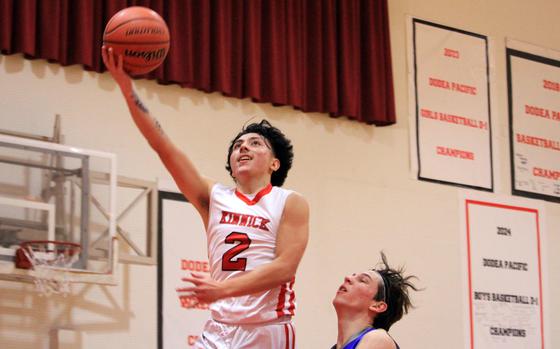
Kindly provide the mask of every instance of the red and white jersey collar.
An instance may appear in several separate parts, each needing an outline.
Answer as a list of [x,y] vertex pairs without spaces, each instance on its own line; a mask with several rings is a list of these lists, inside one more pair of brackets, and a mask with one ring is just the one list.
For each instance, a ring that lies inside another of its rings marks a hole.
[[250,199],[242,193],[237,189],[235,191],[236,196],[248,205],[252,206],[259,202],[260,199],[272,191],[272,186],[270,182],[267,186],[262,189],[255,195],[253,199]]

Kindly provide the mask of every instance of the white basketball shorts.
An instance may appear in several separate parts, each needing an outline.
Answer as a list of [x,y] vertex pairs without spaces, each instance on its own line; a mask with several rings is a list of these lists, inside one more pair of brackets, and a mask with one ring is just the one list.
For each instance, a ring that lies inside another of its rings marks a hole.
[[226,324],[211,320],[207,322],[201,335],[193,348],[201,349],[295,349],[295,334],[294,327],[289,318],[287,319],[280,319],[272,323],[245,325],[247,324],[234,325]]

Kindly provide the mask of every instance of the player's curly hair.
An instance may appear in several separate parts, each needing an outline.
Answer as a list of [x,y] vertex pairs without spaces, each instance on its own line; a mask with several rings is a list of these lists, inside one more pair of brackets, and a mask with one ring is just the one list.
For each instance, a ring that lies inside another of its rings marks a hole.
[[419,290],[411,281],[411,279],[417,279],[415,275],[403,276],[404,268],[394,269],[389,266],[387,260],[386,255],[381,251],[382,264],[381,268],[373,269],[381,275],[382,279],[379,283],[377,293],[373,300],[380,301],[384,301],[387,305],[387,309],[375,317],[372,325],[376,328],[382,328],[388,331],[391,326],[396,322],[401,319],[404,314],[408,313],[409,308],[413,308],[409,295],[409,289]]
[[233,178],[232,169],[229,162],[230,157],[233,150],[233,146],[236,140],[243,135],[249,133],[256,133],[264,137],[271,145],[274,156],[280,161],[280,168],[271,174],[271,184],[278,187],[282,186],[292,165],[293,157],[293,147],[290,140],[277,128],[273,126],[264,118],[260,123],[252,123],[244,127],[234,138],[231,142],[228,151],[225,167]]

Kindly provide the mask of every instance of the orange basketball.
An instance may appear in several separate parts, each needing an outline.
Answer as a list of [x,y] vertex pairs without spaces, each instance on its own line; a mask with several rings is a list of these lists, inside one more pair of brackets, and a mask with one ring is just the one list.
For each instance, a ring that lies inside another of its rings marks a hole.
[[103,44],[108,47],[112,47],[115,57],[119,55],[123,55],[123,67],[130,75],[138,75],[147,73],[157,68],[164,60],[168,52],[170,43],[169,31],[165,22],[158,13],[146,7],[132,6],[124,9],[118,12],[110,19],[105,28],[103,39]]

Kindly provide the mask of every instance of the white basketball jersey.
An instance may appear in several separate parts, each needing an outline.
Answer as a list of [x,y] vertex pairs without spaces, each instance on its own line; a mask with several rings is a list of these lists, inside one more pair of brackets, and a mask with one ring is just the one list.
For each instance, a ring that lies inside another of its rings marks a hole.
[[[217,184],[211,190],[210,212],[207,233],[209,259],[212,278],[219,281],[227,280],[271,262],[275,257],[277,232],[287,197],[293,192],[269,185],[252,198],[243,195],[233,188]],[[210,305],[213,320],[231,324],[252,324],[268,322],[282,317],[294,315],[295,306],[295,294],[293,290],[294,280],[267,291],[249,295],[218,300]]]

